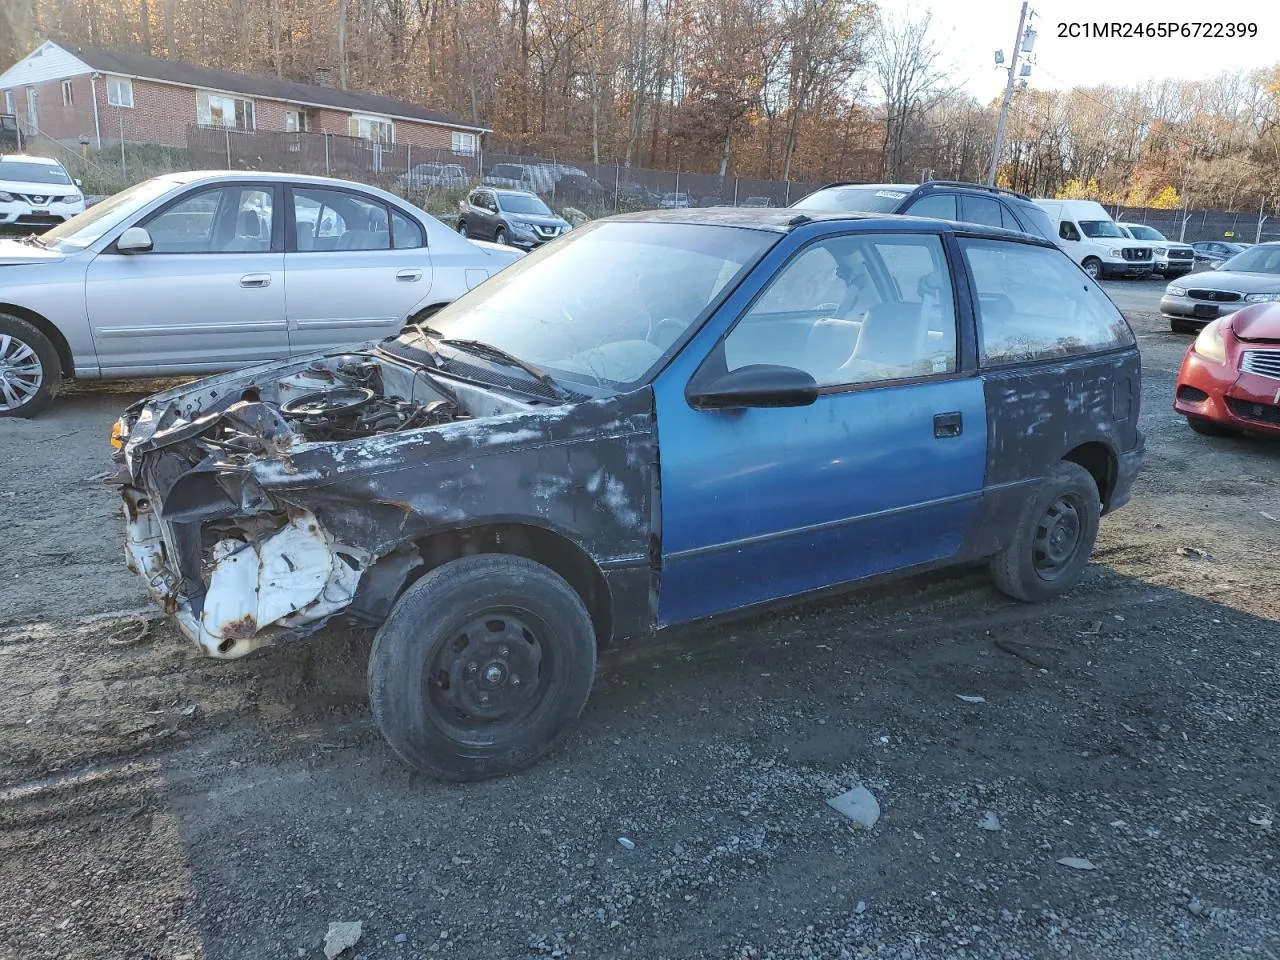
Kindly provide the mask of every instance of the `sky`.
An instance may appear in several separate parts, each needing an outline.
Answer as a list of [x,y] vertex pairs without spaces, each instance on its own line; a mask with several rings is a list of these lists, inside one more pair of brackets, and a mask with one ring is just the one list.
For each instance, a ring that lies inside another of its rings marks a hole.
[[[1036,15],[1031,20],[1037,32],[1030,85],[1046,90],[1104,83],[1122,87],[1165,77],[1190,80],[1203,79],[1228,70],[1268,67],[1280,63],[1280,3],[1257,0],[1166,0],[1144,4],[1111,0],[1036,0],[1029,5]],[[877,0],[881,9],[893,15],[932,9],[933,28],[954,71],[955,82],[984,102],[1002,94],[1006,72],[994,67],[994,50],[1003,48],[1007,59],[1013,50],[1021,0]],[[1058,37],[1060,23],[1105,22],[1256,23],[1259,30],[1254,38],[1189,39],[1173,38],[1070,39]]]

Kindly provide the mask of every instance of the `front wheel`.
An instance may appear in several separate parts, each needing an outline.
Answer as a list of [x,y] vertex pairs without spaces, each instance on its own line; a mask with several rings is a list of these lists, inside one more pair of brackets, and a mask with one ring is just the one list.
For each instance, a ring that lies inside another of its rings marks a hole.
[[994,582],[1001,591],[1016,599],[1031,602],[1050,599],[1068,591],[1077,583],[1086,566],[1097,535],[1100,515],[1100,495],[1093,476],[1078,464],[1063,460],[1046,476],[1037,492],[1028,499],[1021,512],[1010,542],[990,562]]
[[57,350],[47,336],[29,322],[12,314],[0,313],[0,417],[30,418],[45,409],[53,399],[59,386],[62,370]]
[[469,236],[465,220],[459,220],[457,224],[457,232],[465,238]]
[[452,561],[427,573],[404,592],[375,637],[368,670],[371,707],[376,724],[396,753],[409,765],[439,779],[470,781],[510,774],[534,763],[565,739],[587,702],[596,667],[596,638],[590,616],[578,594],[552,570],[527,558],[485,553]]
[[1096,258],[1090,257],[1084,260],[1081,265],[1083,270],[1094,280],[1100,279],[1102,275],[1102,266],[1101,261]]

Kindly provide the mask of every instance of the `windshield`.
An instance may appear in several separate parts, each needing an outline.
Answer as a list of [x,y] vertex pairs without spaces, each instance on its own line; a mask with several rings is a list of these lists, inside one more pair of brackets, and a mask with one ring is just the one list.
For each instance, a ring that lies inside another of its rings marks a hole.
[[1129,232],[1134,239],[1150,241],[1166,241],[1166,238],[1158,231],[1144,225],[1126,225]]
[[895,211],[908,194],[905,190],[882,187],[834,187],[813,193],[793,204],[793,208],[833,212],[891,213]]
[[1112,220],[1080,220],[1079,224],[1081,231],[1090,238],[1124,238],[1124,234]]
[[14,182],[69,185],[73,182],[63,167],[58,164],[47,164],[15,160],[0,160],[0,180]]
[[1223,263],[1219,269],[1226,271],[1266,274],[1280,274],[1280,244],[1274,246],[1270,245],[1255,246],[1244,250]]
[[498,201],[500,209],[505,212],[530,215],[555,216],[541,199],[535,196],[511,195],[498,194]]
[[114,195],[79,214],[45,232],[40,238],[44,245],[66,251],[83,249],[93,243],[122,220],[178,185],[168,179],[153,179],[145,181]]
[[[720,293],[733,285],[746,269],[780,238],[777,233],[733,227],[643,222],[602,222],[568,234],[566,238],[518,261],[432,317],[429,324],[444,339],[484,341],[542,369],[557,379],[620,388],[641,382],[693,324],[697,324]],[[400,342],[411,346],[420,335],[406,331]]]

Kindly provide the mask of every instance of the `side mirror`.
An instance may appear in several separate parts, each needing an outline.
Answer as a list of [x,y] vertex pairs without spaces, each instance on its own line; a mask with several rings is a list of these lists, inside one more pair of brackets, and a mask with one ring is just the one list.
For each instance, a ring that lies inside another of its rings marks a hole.
[[73,181],[75,186],[79,187],[83,186],[81,178],[75,178]]
[[686,396],[691,405],[699,409],[717,409],[759,407],[764,408],[809,406],[818,398],[818,385],[813,376],[806,372],[792,367],[768,364],[754,364],[717,376],[704,383],[692,383]]
[[118,253],[129,254],[141,253],[151,251],[153,247],[153,241],[148,231],[144,228],[135,226],[127,228],[120,236],[116,242],[116,249]]

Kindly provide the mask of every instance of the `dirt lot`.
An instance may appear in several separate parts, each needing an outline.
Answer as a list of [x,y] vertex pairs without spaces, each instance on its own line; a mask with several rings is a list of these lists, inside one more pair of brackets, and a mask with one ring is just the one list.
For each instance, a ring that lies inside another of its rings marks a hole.
[[[843,958],[1280,956],[1280,874],[1277,870],[1280,608],[1280,443],[1200,439],[1169,410],[1173,375],[1187,343],[1153,315],[1159,284],[1110,284],[1142,338],[1148,464],[1131,505],[1106,521],[1088,580],[1067,599],[1039,608],[1000,597],[978,569],[922,578],[761,619],[688,633],[609,654],[581,728],[564,751],[519,777],[470,787],[444,786],[412,778],[373,730],[363,691],[369,634],[341,626],[303,644],[223,665],[199,661],[167,622],[138,620],[143,595],[122,566],[112,492],[91,479],[105,468],[109,425],[131,394],[82,390],[33,423],[0,421],[6,478],[0,482],[0,678],[0,958],[314,958],[330,921],[363,921],[357,957]],[[824,800],[861,783],[878,796],[883,815],[872,831],[855,831]],[[1088,858],[1093,871],[1058,864],[1065,857]],[[1001,829],[978,825],[991,810]]]

